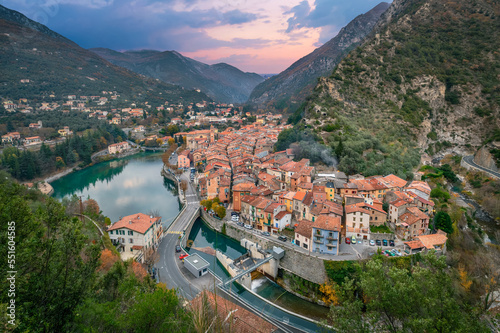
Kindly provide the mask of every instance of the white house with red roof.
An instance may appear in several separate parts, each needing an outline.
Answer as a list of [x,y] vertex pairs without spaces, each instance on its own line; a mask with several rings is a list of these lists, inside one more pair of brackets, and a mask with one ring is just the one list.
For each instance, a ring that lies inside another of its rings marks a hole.
[[156,248],[161,238],[163,231],[161,221],[161,217],[156,217],[141,213],[130,215],[122,218],[108,227],[107,231],[112,242],[117,248],[120,253],[123,260],[126,260],[130,258],[135,258],[142,254],[144,249]]

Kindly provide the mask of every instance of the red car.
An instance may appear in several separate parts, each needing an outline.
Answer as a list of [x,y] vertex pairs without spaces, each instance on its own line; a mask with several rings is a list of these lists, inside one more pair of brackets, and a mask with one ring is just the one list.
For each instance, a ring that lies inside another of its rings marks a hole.
[[350,238],[346,238],[345,241],[346,244],[350,244],[351,243],[351,239]]
[[188,256],[190,255],[188,254],[183,254],[179,256],[179,259],[182,260]]

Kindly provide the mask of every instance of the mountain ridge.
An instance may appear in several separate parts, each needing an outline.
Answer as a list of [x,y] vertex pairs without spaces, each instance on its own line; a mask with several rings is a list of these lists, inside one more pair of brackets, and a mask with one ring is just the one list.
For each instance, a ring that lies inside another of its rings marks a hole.
[[381,2],[369,11],[356,17],[344,27],[339,32],[336,36],[312,52],[296,61],[284,71],[270,78],[256,86],[249,98],[249,102],[261,105],[265,105],[272,101],[276,102],[283,99],[292,100],[299,102],[303,101],[312,91],[317,82],[317,78],[329,75],[335,66],[350,49],[360,43],[368,33],[372,30],[381,14],[390,6],[385,2]]
[[500,75],[500,24],[498,18],[500,14],[500,3],[486,0],[469,1],[461,0],[444,3],[438,0],[395,0],[365,42],[346,56],[337,66],[329,77],[321,78],[308,104],[294,116],[297,121],[304,118],[303,125],[313,128],[328,145],[338,147],[342,139],[342,156],[339,167],[352,172],[362,172],[368,175],[392,172],[410,175],[412,168],[421,162],[415,158],[425,152],[431,157],[453,152],[463,155],[470,154],[486,143],[500,140],[500,87],[497,80]]
[[116,66],[95,54],[80,47],[72,41],[41,24],[31,20],[23,14],[0,5],[0,58],[3,68],[0,80],[0,96],[13,99],[24,98],[39,98],[53,94],[59,95],[78,94],[86,95],[97,94],[104,90],[109,91],[115,91],[129,98],[140,99],[153,96],[157,101],[168,99],[175,101],[187,100],[191,101],[210,100],[205,94],[187,90],[136,74],[124,68]]
[[105,48],[93,48],[89,50],[115,64],[124,67],[137,73],[161,80],[165,82],[178,85],[192,89],[199,89],[206,93],[217,101],[235,103],[241,103],[246,101],[250,93],[256,85],[265,79],[256,73],[244,72],[237,68],[226,63],[221,63],[210,65],[201,62],[184,56],[180,53],[176,51],[163,51],[149,50],[125,51],[121,52]]

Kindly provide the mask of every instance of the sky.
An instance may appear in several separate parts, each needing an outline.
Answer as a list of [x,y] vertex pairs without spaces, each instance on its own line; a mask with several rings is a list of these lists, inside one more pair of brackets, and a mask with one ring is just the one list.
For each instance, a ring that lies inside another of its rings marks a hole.
[[1,5],[18,11],[75,42],[85,48],[104,47],[119,51],[149,49],[164,51],[175,50],[186,56],[208,64],[225,62],[244,71],[262,74],[272,74],[281,72],[297,60],[306,55],[332,38],[355,17],[372,9],[383,0],[178,0],[0,0]]

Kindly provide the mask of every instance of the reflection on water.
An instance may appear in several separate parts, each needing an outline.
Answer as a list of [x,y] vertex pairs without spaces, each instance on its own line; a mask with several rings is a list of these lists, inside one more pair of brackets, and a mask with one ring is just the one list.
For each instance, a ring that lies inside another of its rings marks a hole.
[[51,183],[54,188],[54,197],[61,199],[75,194],[84,198],[89,196],[97,201],[104,215],[110,218],[114,223],[121,217],[141,212],[147,214],[153,211],[158,211],[162,217],[163,224],[166,226],[170,224],[180,211],[180,204],[178,197],[177,188],[173,182],[161,176],[160,172],[162,167],[161,154],[142,153],[136,155],[117,160],[104,162],[68,175]]
[[215,232],[203,223],[203,221],[198,218],[193,225],[188,240],[193,240],[189,243],[191,247],[203,248],[207,246],[220,251],[232,259],[235,259],[248,251],[236,241],[224,235]]

